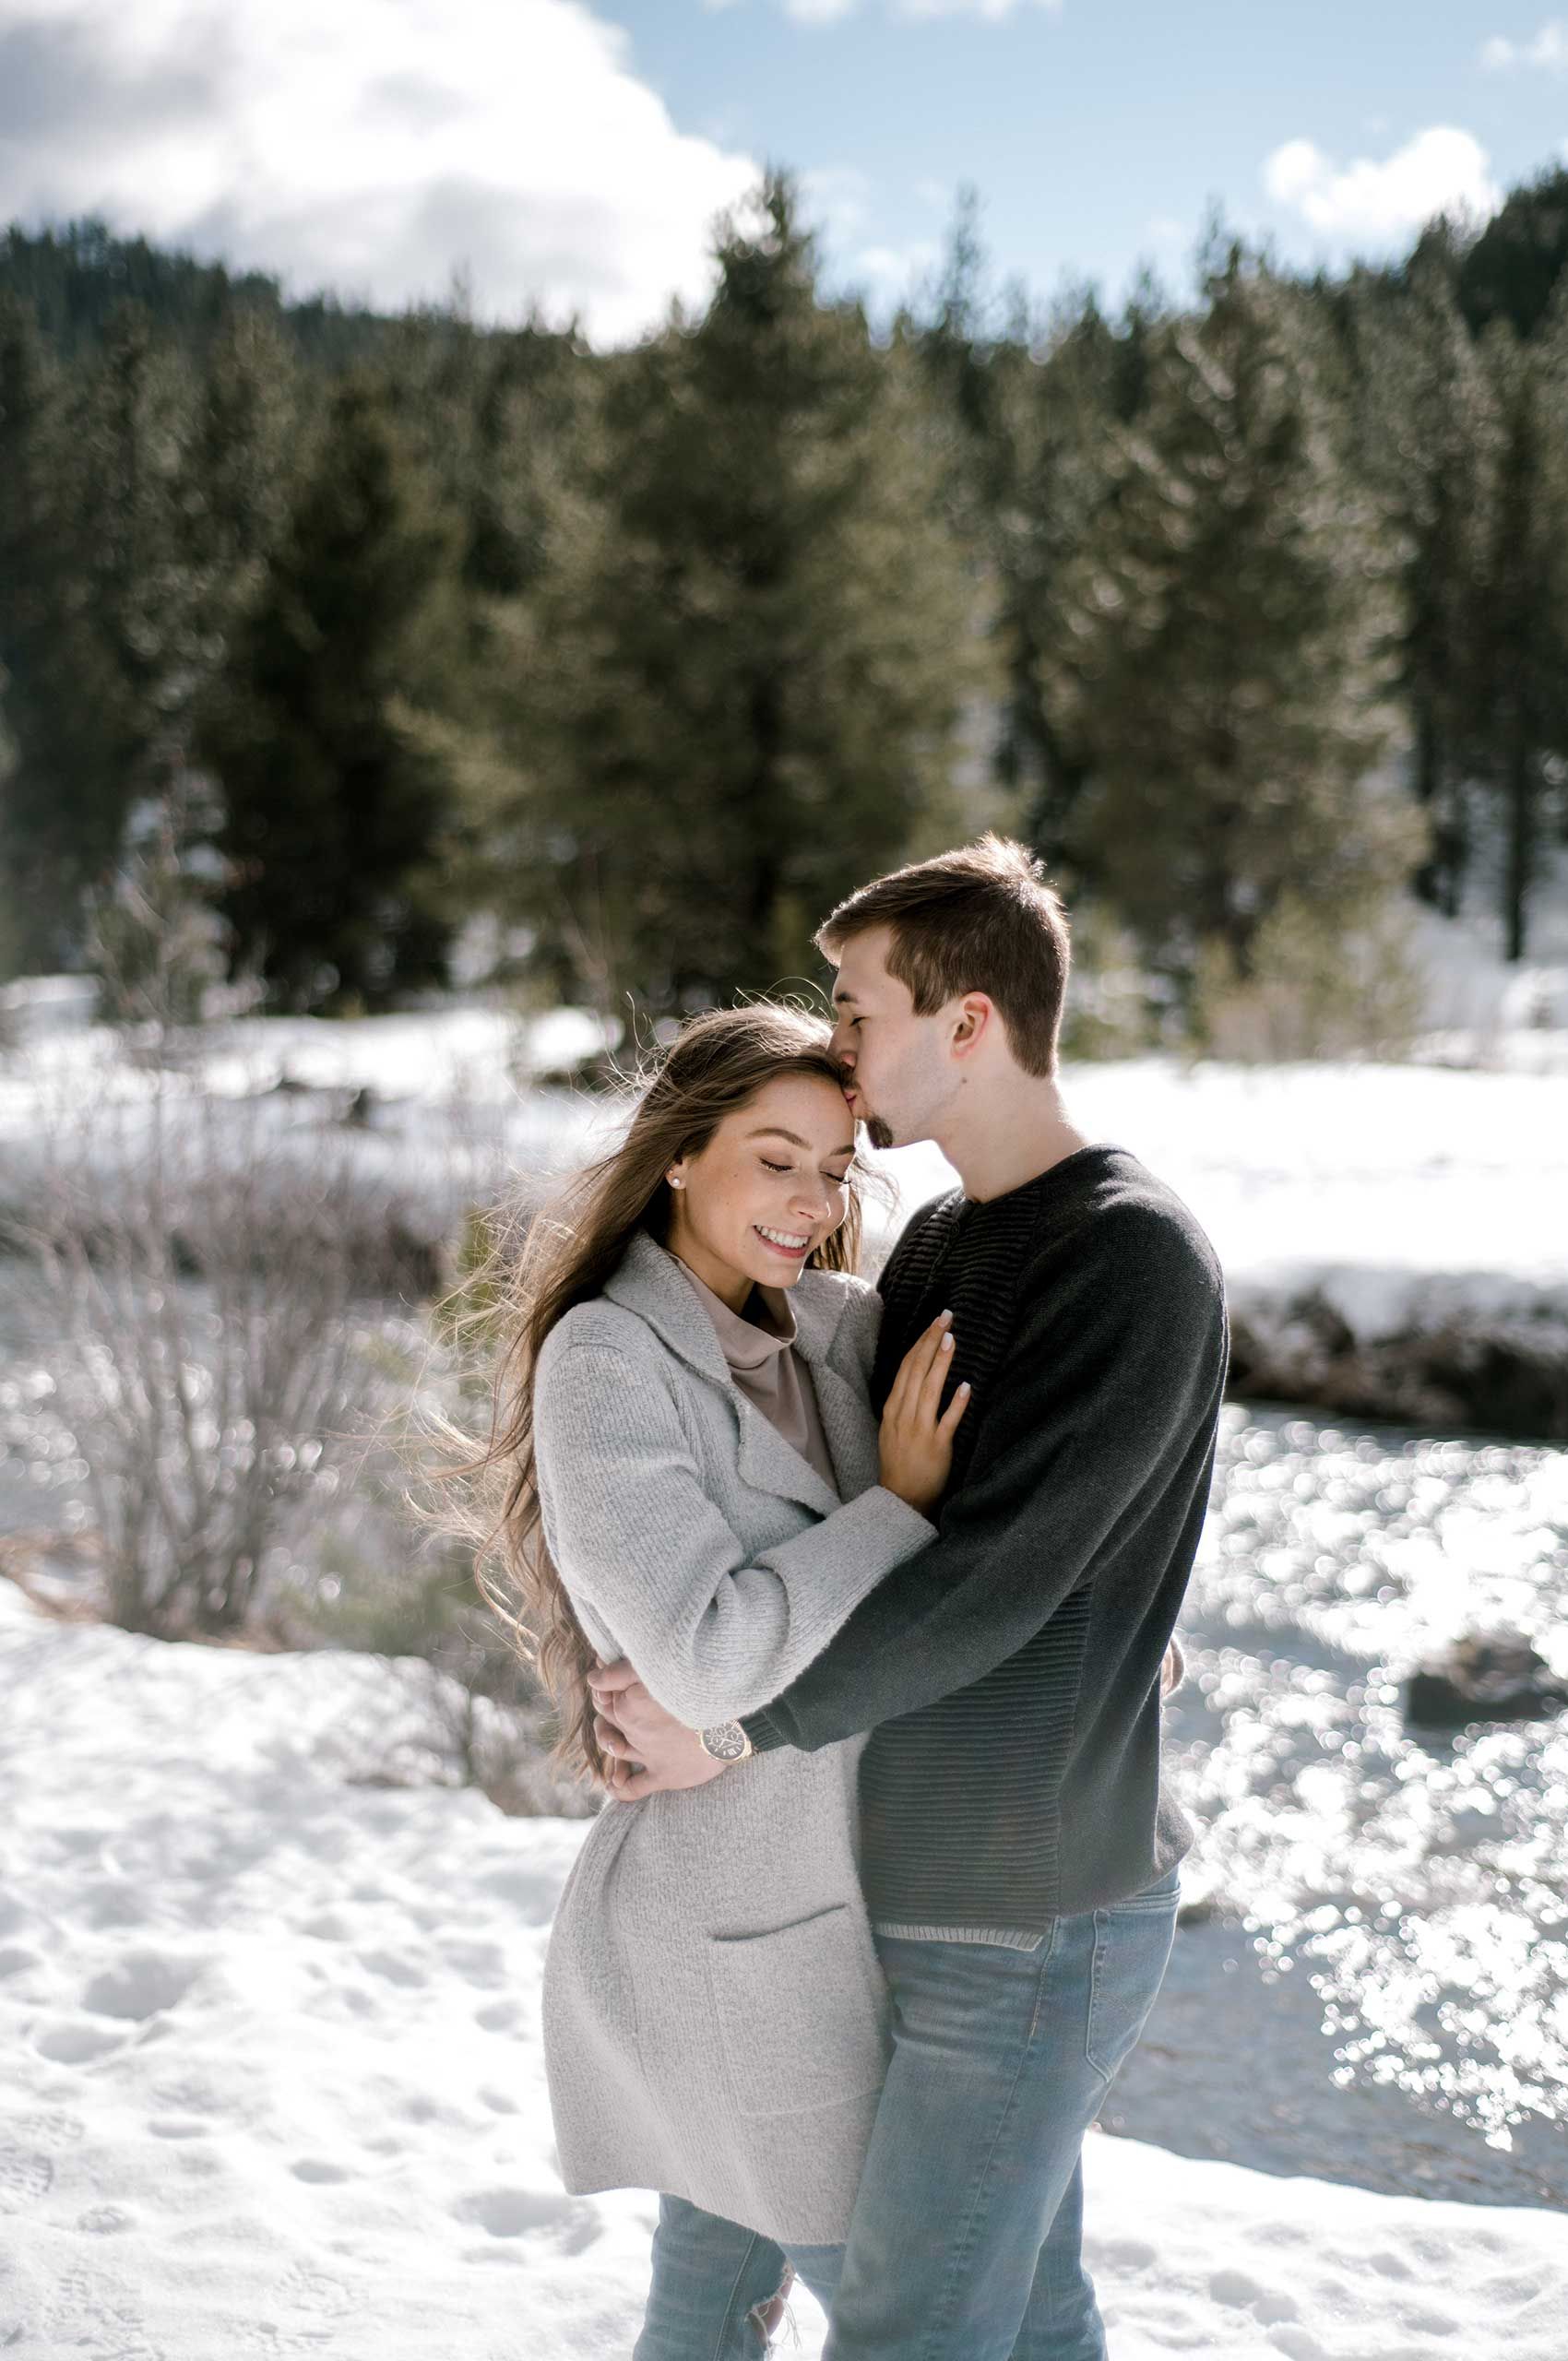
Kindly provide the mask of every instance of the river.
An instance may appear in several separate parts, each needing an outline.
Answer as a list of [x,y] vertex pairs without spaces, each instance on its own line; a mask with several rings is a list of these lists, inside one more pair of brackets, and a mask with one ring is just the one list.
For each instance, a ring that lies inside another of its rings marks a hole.
[[[1568,1453],[1552,1447],[1333,1424],[1290,1408],[1227,1406],[1211,1513],[1182,1621],[1190,1675],[1167,1709],[1173,1774],[1202,1833],[1186,1872],[1187,1907],[1166,1987],[1141,2046],[1107,2104],[1105,2126],[1182,2151],[1367,2184],[1488,2201],[1568,2204],[1568,1718],[1474,1729],[1447,1741],[1406,1726],[1400,1679],[1422,1651],[1467,1629],[1505,1624],[1568,1673]],[[60,1531],[79,1518],[79,1465],[51,1423],[36,1369],[0,1289],[0,1340],[13,1354],[0,1376],[0,1533]]]

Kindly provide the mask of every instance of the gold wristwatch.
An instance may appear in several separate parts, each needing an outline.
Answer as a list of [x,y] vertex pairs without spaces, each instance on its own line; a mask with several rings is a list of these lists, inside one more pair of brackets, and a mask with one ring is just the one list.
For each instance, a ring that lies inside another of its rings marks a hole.
[[708,1756],[726,1762],[744,1760],[754,1752],[752,1742],[740,1722],[732,1720],[702,1729],[699,1733],[700,1743]]

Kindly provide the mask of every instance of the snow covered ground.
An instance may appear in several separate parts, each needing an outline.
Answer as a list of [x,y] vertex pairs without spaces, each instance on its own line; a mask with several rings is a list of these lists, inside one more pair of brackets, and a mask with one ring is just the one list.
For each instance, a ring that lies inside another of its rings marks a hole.
[[[1568,1432],[1568,1031],[1553,1026],[1500,1035],[1521,1052],[1491,1066],[1319,1064],[1248,1067],[1151,1057],[1068,1067],[1063,1077],[1071,1111],[1091,1136],[1129,1147],[1178,1189],[1215,1240],[1229,1285],[1240,1387],[1248,1394],[1432,1425],[1553,1436]],[[53,1026],[0,1059],[0,1225],[85,1177],[115,1202],[122,1174],[144,1159],[154,1114],[192,1169],[268,1169],[282,1224],[298,1173],[333,1164],[332,1193],[354,1209],[367,1250],[396,1237],[432,1270],[468,1207],[517,1189],[529,1197],[612,1134],[620,1101],[539,1085],[531,1078],[586,1048],[588,1019],[566,1010],[525,1026],[497,1009],[460,1006],[352,1022],[244,1017],[186,1040],[172,1074],[130,1064],[104,1028]],[[900,1216],[956,1179],[939,1153],[923,1146],[869,1160],[892,1184],[892,1202],[873,1206],[867,1231],[874,1253]]]
[[[387,1712],[396,1667],[339,1653],[281,1657],[157,1643],[102,1626],[52,1622],[0,1581],[0,1774],[7,1806],[0,1846],[0,2041],[8,2063],[0,2135],[0,2350],[28,2361],[78,2352],[106,2361],[216,2361],[229,2355],[411,2361],[625,2361],[639,2313],[653,2201],[646,2194],[568,2198],[555,2175],[539,2047],[539,1979],[549,1919],[584,1829],[581,1821],[505,1820],[471,1791],[390,1791],[362,1783],[365,1741]],[[1434,2203],[1176,2157],[1128,2140],[1090,2141],[1090,2249],[1119,2361],[1194,2353],[1251,2361],[1560,2361],[1568,2345],[1568,2222],[1544,2210]],[[821,2315],[804,2296],[794,2307],[803,2356],[820,2353]]]
[[[1496,1274],[1525,1282],[1568,1285],[1568,1080],[1558,1074],[1360,1064],[1246,1067],[1151,1057],[1068,1067],[1063,1079],[1072,1111],[1089,1134],[1128,1146],[1172,1181],[1210,1229],[1232,1275],[1265,1275],[1311,1266],[1391,1274]],[[564,1169],[612,1122],[612,1101],[529,1086],[528,1073],[552,1032],[531,1036],[501,1011],[457,1007],[345,1023],[306,1018],[244,1019],[209,1031],[177,1078],[175,1092],[248,1099],[283,1081],[346,1099],[364,1086],[376,1096],[364,1144],[384,1168],[388,1149],[418,1163],[445,1133],[496,1133],[514,1166],[531,1172]],[[103,1027],[51,1034],[0,1059],[0,1136],[21,1149],[51,1118],[101,1095],[134,1106],[171,1082],[125,1064]],[[906,1211],[953,1181],[935,1151],[913,1148],[882,1159]],[[573,1019],[565,1010],[545,1022],[552,1030]]]

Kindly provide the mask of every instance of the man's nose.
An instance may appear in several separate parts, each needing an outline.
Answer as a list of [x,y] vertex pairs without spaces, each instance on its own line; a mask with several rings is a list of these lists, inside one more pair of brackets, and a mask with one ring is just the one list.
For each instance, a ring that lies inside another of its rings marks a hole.
[[836,1026],[830,1039],[829,1048],[830,1053],[846,1072],[852,1071],[855,1063],[852,1044],[852,1037],[847,1026]]

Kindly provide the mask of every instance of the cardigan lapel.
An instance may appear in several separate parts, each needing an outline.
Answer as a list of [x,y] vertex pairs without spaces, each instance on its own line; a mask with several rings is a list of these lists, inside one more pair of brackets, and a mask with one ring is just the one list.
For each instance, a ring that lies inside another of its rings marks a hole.
[[810,1368],[821,1422],[837,1475],[838,1500],[848,1501],[878,1481],[877,1423],[868,1406],[863,1380],[852,1382],[837,1367],[834,1350],[841,1330],[846,1308],[845,1292],[830,1274],[807,1271],[797,1283],[791,1296],[797,1328],[797,1348]]
[[[794,1500],[825,1516],[841,1504],[840,1497],[734,1384],[717,1332],[675,1257],[645,1232],[636,1232],[620,1264],[604,1286],[604,1296],[638,1313],[685,1366],[723,1391],[734,1408],[740,1430],[739,1473],[748,1486]],[[853,1453],[848,1442],[846,1406],[837,1397],[838,1390],[853,1394],[835,1371],[826,1370],[816,1387],[819,1411],[835,1468],[843,1483]],[[821,1367],[797,1312],[797,1344],[816,1382]],[[812,1324],[821,1350],[826,1350],[828,1320],[821,1311]]]

